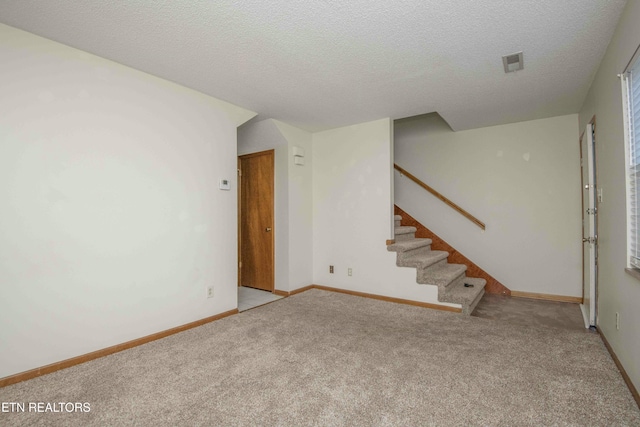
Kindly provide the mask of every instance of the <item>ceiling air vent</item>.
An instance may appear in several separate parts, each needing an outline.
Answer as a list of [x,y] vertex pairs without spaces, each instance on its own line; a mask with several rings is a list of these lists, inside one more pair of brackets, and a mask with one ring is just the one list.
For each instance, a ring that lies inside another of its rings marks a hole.
[[523,52],[519,52],[513,54],[502,56],[505,74],[506,73],[512,72],[524,69],[523,58]]

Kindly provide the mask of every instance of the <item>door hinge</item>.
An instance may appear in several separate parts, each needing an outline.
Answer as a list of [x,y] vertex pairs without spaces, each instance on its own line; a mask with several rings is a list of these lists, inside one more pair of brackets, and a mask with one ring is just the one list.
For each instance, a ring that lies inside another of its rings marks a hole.
[[242,268],[242,262],[239,262],[239,268]]
[[593,237],[589,237],[585,238],[582,239],[583,243],[596,244],[597,244],[597,236]]
[[241,178],[242,174],[242,170],[240,169],[236,170],[238,171],[238,176],[240,176]]
[[586,213],[590,215],[594,215],[597,214],[597,208],[590,208],[586,210]]

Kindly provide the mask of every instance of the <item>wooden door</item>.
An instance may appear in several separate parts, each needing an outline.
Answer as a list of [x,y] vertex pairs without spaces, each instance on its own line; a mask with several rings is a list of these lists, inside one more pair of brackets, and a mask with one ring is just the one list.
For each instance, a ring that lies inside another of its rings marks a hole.
[[274,154],[274,150],[239,156],[239,178],[240,182],[239,209],[239,285],[270,291],[274,291]]

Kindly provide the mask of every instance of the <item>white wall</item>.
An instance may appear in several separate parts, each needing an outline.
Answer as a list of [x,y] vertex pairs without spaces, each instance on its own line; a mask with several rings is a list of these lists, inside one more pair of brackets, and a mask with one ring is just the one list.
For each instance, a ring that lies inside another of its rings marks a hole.
[[[390,238],[392,178],[392,150],[391,119],[384,119],[376,121],[335,129],[313,134],[313,278],[315,284],[362,292],[426,302],[437,303],[437,287],[416,284],[416,270],[411,268],[400,268],[395,265],[396,253],[386,251],[385,241]],[[329,273],[329,265],[335,266],[334,274]],[[352,268],[353,276],[347,276],[347,268]]]
[[[286,159],[288,174],[288,233],[289,245],[288,260],[289,282],[287,292],[313,284],[313,238],[312,227],[313,223],[312,172],[313,167],[312,146],[312,134],[308,132],[278,121],[274,122],[288,143],[287,155]],[[304,165],[294,165],[293,148],[298,147],[304,150]]]
[[246,123],[238,128],[237,133],[237,148],[238,156],[274,149],[280,146],[287,145],[287,141],[282,135],[276,125],[274,120],[269,119],[256,122],[253,121]]
[[[97,350],[236,308],[236,126],[255,114],[177,85],[33,35],[0,24],[0,241],[0,378]],[[232,191],[217,190],[218,178],[232,179]],[[214,285],[215,298],[206,299],[206,286]]]
[[[617,74],[622,73],[640,42],[640,2],[632,0],[628,2],[612,40],[605,55],[580,113],[580,131],[582,132],[592,117],[596,116],[596,146],[598,185],[603,191],[603,202],[598,207],[599,276],[598,301],[598,327],[606,337],[638,390],[640,390],[640,289],[640,281],[624,273],[627,266],[627,235],[626,228],[627,214],[626,205],[625,148],[624,142],[621,89]],[[615,312],[620,313],[620,330],[615,330]]]
[[511,290],[581,297],[581,209],[580,170],[577,115],[572,115],[457,132],[453,132],[439,115],[432,114],[395,121],[395,162],[487,224],[485,232],[427,192],[396,172],[395,187],[395,203],[493,276]]

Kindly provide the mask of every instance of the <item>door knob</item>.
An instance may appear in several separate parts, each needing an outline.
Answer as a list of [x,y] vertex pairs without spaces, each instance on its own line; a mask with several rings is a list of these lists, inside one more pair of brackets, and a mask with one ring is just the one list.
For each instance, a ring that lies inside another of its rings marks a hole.
[[266,227],[265,230],[265,232],[269,232],[273,229],[270,227]]

